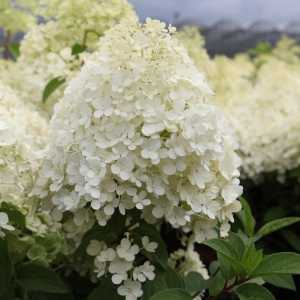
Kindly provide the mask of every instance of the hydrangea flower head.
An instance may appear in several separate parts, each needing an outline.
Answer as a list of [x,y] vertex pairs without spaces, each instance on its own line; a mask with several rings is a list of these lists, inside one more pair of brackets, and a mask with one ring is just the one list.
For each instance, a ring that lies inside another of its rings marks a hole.
[[[10,71],[10,77],[8,83],[20,92],[23,99],[34,104],[51,115],[53,106],[62,95],[66,84],[60,86],[49,98],[46,103],[42,102],[43,91],[49,82],[57,77],[62,78],[67,82],[75,75],[84,63],[86,55],[95,50],[99,37],[103,35],[105,31],[117,24],[123,19],[137,19],[136,15],[130,4],[125,0],[41,0],[39,4],[39,14],[45,18],[45,22],[37,24],[28,31],[21,43],[20,50],[20,55],[15,66]],[[85,51],[76,54],[73,50],[76,46],[81,48]]]
[[48,126],[47,122],[36,112],[30,107],[24,104],[12,90],[0,82],[0,201],[16,201],[16,204],[23,201],[31,191],[36,174],[43,156],[43,151],[46,145],[47,140]]
[[237,198],[241,193],[238,177],[239,159],[234,151],[235,143],[221,113],[212,105],[206,102],[211,93],[204,77],[195,67],[186,51],[172,35],[173,29],[167,29],[162,22],[148,20],[144,26],[133,21],[117,26],[110,31],[100,40],[99,50],[92,56],[66,90],[64,98],[57,104],[51,123],[50,143],[49,150],[36,187],[36,193],[44,197],[48,195],[53,206],[62,212],[69,211],[74,213],[84,207],[89,207],[96,217],[99,225],[105,225],[116,210],[125,215],[127,210],[135,209],[140,210],[143,218],[148,222],[153,223],[163,219],[175,227],[191,230],[198,219],[211,219],[214,227],[219,223],[226,224],[233,219],[232,214],[241,208]]

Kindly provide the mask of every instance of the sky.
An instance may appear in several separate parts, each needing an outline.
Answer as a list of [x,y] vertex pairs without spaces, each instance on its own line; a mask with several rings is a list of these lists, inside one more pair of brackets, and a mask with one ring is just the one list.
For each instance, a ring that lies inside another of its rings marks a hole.
[[300,14],[300,0],[129,0],[136,8],[141,19],[143,19],[147,16],[159,19],[173,24],[192,23],[197,25],[208,26],[222,20],[230,20],[240,25],[245,26],[252,24],[258,21],[264,21],[279,27],[283,27],[292,22],[296,22],[300,24],[299,18]]

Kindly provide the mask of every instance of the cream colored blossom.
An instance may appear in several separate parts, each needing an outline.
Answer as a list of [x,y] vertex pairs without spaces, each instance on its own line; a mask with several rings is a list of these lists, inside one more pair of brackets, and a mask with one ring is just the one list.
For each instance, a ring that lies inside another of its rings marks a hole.
[[239,55],[233,59],[216,57],[217,76],[210,79],[214,81],[217,102],[230,120],[238,135],[244,176],[253,178],[265,172],[274,172],[282,173],[299,165],[300,161],[300,141],[299,137],[300,121],[300,94],[299,90],[300,78],[300,62],[298,56],[300,48],[296,46],[290,40],[282,40],[271,53],[258,55],[252,62],[248,55]]
[[[10,85],[20,92],[23,99],[33,103],[43,110],[47,111],[51,115],[53,105],[63,94],[64,89],[66,85],[62,85],[43,105],[42,100],[43,91],[49,81],[57,77],[64,78],[68,82],[78,71],[84,63],[86,56],[95,49],[99,36],[102,36],[106,30],[117,24],[123,19],[137,19],[133,10],[126,0],[66,0],[62,1],[50,0],[39,5],[43,8],[40,12],[46,17],[47,23],[38,24],[29,30],[21,43],[20,49],[21,53],[17,63],[11,71],[9,80]],[[72,47],[76,44],[87,47],[85,52],[78,55],[72,55]]]
[[205,47],[205,39],[201,34],[199,28],[191,26],[185,26],[176,32],[175,36],[183,45],[187,50],[189,55],[199,70],[204,73],[208,77],[215,73],[215,69],[214,62],[209,56]]
[[49,151],[40,174],[35,193],[43,197],[50,197],[54,207],[62,212],[69,211],[74,213],[83,207],[89,206],[95,213],[98,223],[103,227],[117,210],[122,214],[134,208],[140,210],[144,219],[152,224],[163,218],[177,229],[193,230],[196,217],[201,216],[224,223],[232,222],[232,214],[240,205],[237,199],[242,190],[237,179],[239,160],[234,151],[235,143],[221,113],[207,100],[211,92],[202,74],[198,72],[188,56],[186,51],[169,33],[162,23],[155,21],[148,21],[144,26],[133,23],[126,23],[112,29],[99,43],[99,51],[92,56],[75,79],[71,81],[61,102],[57,104],[51,123]]
[[9,32],[11,35],[19,31],[26,31],[35,24],[36,20],[35,21],[34,10],[37,4],[35,0],[18,0],[14,1],[10,0],[0,0],[0,27],[4,29],[4,31]]
[[11,89],[0,83],[0,203],[4,201],[9,202],[28,212],[31,208],[32,203],[28,198],[34,183],[36,177],[36,173],[42,160],[47,141],[48,125],[46,121],[35,112],[30,106],[25,105]]

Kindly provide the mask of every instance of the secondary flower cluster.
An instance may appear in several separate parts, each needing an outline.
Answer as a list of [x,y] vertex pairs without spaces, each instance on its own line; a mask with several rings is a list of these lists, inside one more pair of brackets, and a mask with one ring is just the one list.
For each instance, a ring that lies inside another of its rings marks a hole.
[[114,248],[109,248],[104,241],[91,240],[86,252],[91,256],[95,257],[95,262],[94,260],[96,276],[100,278],[108,272],[112,275],[112,281],[115,285],[119,285],[118,292],[121,296],[125,296],[128,299],[137,299],[143,295],[142,284],[148,280],[152,280],[156,277],[154,272],[155,268],[148,260],[137,266],[135,261],[137,256],[142,250],[148,253],[155,253],[158,246],[157,243],[150,241],[148,236],[141,237],[141,241],[143,248],[141,248],[130,239],[130,234],[126,232],[124,237],[119,244]]
[[10,201],[17,205],[22,205],[32,188],[43,155],[43,151],[46,146],[47,142],[48,124],[44,119],[29,106],[23,103],[11,89],[0,82],[0,201]]
[[274,172],[281,174],[288,170],[300,166],[300,152],[299,133],[300,125],[299,84],[300,80],[299,73],[300,69],[299,58],[300,48],[295,42],[287,38],[283,38],[274,49],[267,45],[259,47],[251,53],[239,54],[232,58],[220,56],[210,59],[203,54],[205,50],[198,35],[182,35],[181,39],[189,51],[190,55],[201,70],[205,66],[209,66],[208,76],[216,95],[213,99],[230,121],[237,134],[239,141],[239,149],[242,160],[242,173],[244,177],[255,178],[263,173]]
[[[45,17],[47,22],[37,24],[28,31],[21,43],[20,48],[20,54],[16,63],[10,66],[9,71],[10,75],[6,79],[21,95],[26,101],[31,102],[39,108],[46,111],[51,115],[53,106],[62,95],[66,84],[62,85],[44,105],[42,102],[43,90],[50,81],[58,77],[67,82],[78,72],[85,60],[86,56],[95,49],[99,37],[107,30],[124,19],[136,19],[135,13],[130,5],[124,0],[79,0],[49,1],[39,0],[39,11]],[[84,49],[84,53],[79,53]]]

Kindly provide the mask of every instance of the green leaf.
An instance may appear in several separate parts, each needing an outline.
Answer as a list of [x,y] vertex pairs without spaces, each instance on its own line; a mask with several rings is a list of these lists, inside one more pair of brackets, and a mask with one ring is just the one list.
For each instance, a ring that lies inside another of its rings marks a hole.
[[296,287],[292,275],[286,274],[279,274],[275,275],[271,275],[265,276],[263,277],[264,281],[277,287],[283,288],[295,291],[296,289]]
[[253,272],[250,277],[260,277],[268,275],[281,274],[300,274],[300,254],[288,252],[280,252],[282,253],[277,253],[270,255],[265,256],[261,262]]
[[185,289],[185,283],[184,279],[179,273],[172,269],[173,268],[168,267],[164,275],[165,280],[168,287],[169,288],[178,288]]
[[224,289],[226,282],[226,281],[221,272],[219,270],[211,279],[210,277],[209,290],[209,295],[212,296],[216,296]]
[[230,244],[229,242],[221,239],[212,239],[204,242],[202,243],[213,249],[218,253],[222,254],[225,257],[230,261],[235,272],[240,273],[245,273],[245,270],[243,266],[240,261],[239,257],[237,257],[237,254],[235,250]]
[[63,78],[60,76],[58,76],[49,81],[46,85],[44,89],[42,99],[43,103],[45,103],[48,98],[62,85],[65,83],[65,78]]
[[97,288],[94,289],[88,297],[87,300],[101,300],[99,299],[108,300],[124,300],[124,297],[121,296],[117,294],[117,290],[115,286],[113,284],[110,279],[102,279],[100,283]]
[[227,257],[220,253],[218,253],[217,256],[219,264],[220,269],[223,276],[226,280],[229,280],[235,276],[235,272],[232,266],[231,262]]
[[1,205],[0,210],[1,212],[5,212],[8,216],[11,224],[15,227],[20,229],[23,230],[26,228],[26,223],[25,216],[21,213],[17,207],[10,203],[2,202]]
[[143,286],[143,295],[142,300],[148,300],[155,294],[161,291],[169,289],[169,288],[164,277],[164,274],[160,273],[158,275],[157,273],[155,279],[151,281],[147,281]]
[[55,294],[39,292],[29,292],[28,295],[30,300],[74,300],[74,297],[70,294]]
[[273,296],[269,290],[264,287],[254,283],[246,283],[242,285],[235,289],[235,292],[238,296],[240,300],[275,300],[274,296]]
[[185,282],[181,275],[179,274],[169,267],[167,269],[163,269],[161,268],[157,270],[156,271],[156,275],[155,279],[151,281],[147,281],[143,286],[143,300],[147,300],[152,296],[157,293],[164,290],[171,289],[179,288],[180,289],[185,289]]
[[300,236],[293,232],[288,230],[283,230],[285,231],[281,232],[281,236],[287,241],[290,246],[294,248],[297,252],[300,252]]
[[73,45],[72,48],[72,55],[77,55],[85,51],[87,48],[86,46],[78,43],[77,43]]
[[140,222],[140,226],[134,230],[133,229],[132,233],[137,243],[141,246],[141,237],[145,236],[149,236],[150,241],[156,242],[158,244],[158,248],[157,248],[155,253],[149,253],[144,251],[143,253],[149,260],[155,264],[157,264],[166,269],[167,269],[168,259],[168,253],[167,248],[165,243],[162,239],[160,233],[156,228],[156,227],[145,222]]
[[300,217],[285,217],[287,218],[283,218],[272,221],[266,224],[260,228],[255,236],[255,239],[256,241],[267,235],[268,235],[283,228],[287,227],[298,222],[300,222]]
[[263,41],[258,43],[255,48],[249,50],[249,54],[253,56],[256,56],[260,54],[268,54],[272,52],[272,45],[268,42]]
[[18,43],[11,43],[8,47],[9,51],[13,57],[15,61],[20,55],[20,44]]
[[170,289],[163,291],[159,292],[151,297],[150,300],[192,300],[193,298],[185,291],[181,289]]
[[11,262],[8,252],[8,248],[6,240],[0,238],[0,265],[1,269],[0,274],[0,296],[7,292],[10,287],[10,283],[12,276],[13,272],[13,268]]
[[29,291],[39,291],[48,293],[61,294],[70,293],[69,289],[56,273],[54,273],[51,269],[32,263],[21,264],[17,269],[17,280],[20,286]]
[[243,254],[242,261],[242,263],[246,270],[248,275],[249,274],[252,273],[253,270],[259,265],[263,258],[263,251],[261,250],[256,250],[254,243],[252,243],[247,246]]
[[240,220],[243,226],[245,233],[250,237],[254,235],[255,225],[255,220],[252,213],[251,209],[247,201],[242,196],[240,199],[242,206],[242,210],[238,213],[238,217]]
[[191,294],[195,294],[196,292],[200,292],[208,288],[209,284],[209,280],[205,280],[199,273],[193,272],[189,272],[184,279],[185,281],[186,290]]
[[76,252],[76,257],[82,256],[86,256],[86,250],[91,240],[105,241],[108,244],[115,242],[119,242],[120,237],[123,236],[124,231],[126,227],[125,224],[125,217],[118,213],[117,213],[113,215],[113,216],[107,224],[106,226],[102,226],[96,225],[90,230],[85,234],[79,247]]
[[241,259],[243,255],[245,249],[245,245],[244,242],[238,234],[231,232],[227,241],[231,246],[235,252],[235,257],[239,259]]

